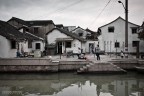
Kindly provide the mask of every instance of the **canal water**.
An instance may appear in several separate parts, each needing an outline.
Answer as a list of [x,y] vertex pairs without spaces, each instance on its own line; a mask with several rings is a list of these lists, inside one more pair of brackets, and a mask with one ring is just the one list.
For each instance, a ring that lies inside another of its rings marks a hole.
[[72,73],[60,73],[46,74],[34,73],[36,74],[29,73],[23,74],[0,74],[0,96],[144,96],[144,76],[136,73],[131,73],[130,71],[130,73],[123,75],[79,75]]

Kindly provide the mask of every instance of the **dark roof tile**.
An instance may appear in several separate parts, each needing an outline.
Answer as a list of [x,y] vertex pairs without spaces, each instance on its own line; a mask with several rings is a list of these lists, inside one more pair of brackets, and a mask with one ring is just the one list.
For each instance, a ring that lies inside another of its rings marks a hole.
[[2,21],[0,21],[0,35],[1,35],[7,38],[7,39],[20,40],[24,40],[25,39],[22,33],[17,30],[17,29],[6,22]]
[[51,20],[32,20],[28,21],[24,20],[14,17],[11,18],[11,19],[6,22],[8,22],[12,20],[14,20],[18,22],[23,25],[30,26],[39,26],[44,25],[53,24],[55,23]]

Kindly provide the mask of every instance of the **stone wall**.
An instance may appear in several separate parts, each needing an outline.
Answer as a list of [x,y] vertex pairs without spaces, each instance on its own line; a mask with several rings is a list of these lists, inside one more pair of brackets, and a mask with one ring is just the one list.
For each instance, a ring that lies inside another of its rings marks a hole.
[[138,60],[130,59],[126,60],[117,60],[109,61],[115,65],[119,66],[120,68],[128,70],[129,69],[135,69],[136,66],[139,66],[139,64]]
[[51,60],[49,59],[33,58],[11,58],[7,59],[0,59],[0,72],[18,72],[16,71],[20,72],[18,71],[24,72],[22,71],[27,72],[37,72],[41,71],[41,72],[45,71],[46,73],[46,71],[51,72],[57,72],[58,70],[58,62],[51,62]]
[[51,61],[50,59],[38,58],[9,58],[5,59],[0,59],[0,72],[51,72],[66,71],[72,71],[76,70],[89,63],[88,61]]
[[59,66],[59,71],[71,71],[76,70],[84,66],[90,62],[86,61],[60,61]]

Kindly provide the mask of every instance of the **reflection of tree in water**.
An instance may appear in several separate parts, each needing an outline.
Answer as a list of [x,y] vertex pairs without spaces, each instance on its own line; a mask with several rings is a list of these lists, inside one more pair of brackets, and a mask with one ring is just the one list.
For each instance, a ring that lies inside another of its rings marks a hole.
[[97,85],[96,89],[97,93],[97,96],[100,96],[101,85]]

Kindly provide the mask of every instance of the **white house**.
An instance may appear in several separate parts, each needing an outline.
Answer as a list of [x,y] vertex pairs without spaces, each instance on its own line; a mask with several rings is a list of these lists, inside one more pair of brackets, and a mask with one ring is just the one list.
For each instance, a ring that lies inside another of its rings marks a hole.
[[97,32],[91,31],[91,30],[87,28],[86,30],[80,27],[78,27],[71,31],[71,32],[76,34],[81,38],[82,38],[86,39],[85,48],[86,53],[92,53],[92,50],[97,46],[98,42],[97,36]]
[[78,27],[71,31],[71,32],[76,34],[81,38],[82,38],[86,39],[87,33],[88,32],[84,29],[78,26]]
[[7,23],[8,22],[0,21],[0,58],[7,58],[16,57],[16,53],[19,46],[18,45],[19,43],[24,41],[26,39],[22,36],[24,35],[21,33],[12,26]]
[[23,35],[26,39],[24,43],[22,43],[23,48],[24,46],[24,51],[27,52],[29,52],[37,50],[44,51],[45,50],[44,47],[45,49],[45,44],[44,39],[33,34],[27,31],[26,30],[27,27],[22,27],[18,30],[22,33],[23,33]]
[[46,34],[47,36],[48,47],[50,45],[55,45],[56,47],[55,46],[56,50],[56,53],[59,54],[64,53],[69,51],[73,51],[73,53],[77,53],[76,54],[80,52],[81,50],[79,49],[82,49],[82,52],[85,52],[85,39],[81,38],[80,39],[77,35],[62,29],[56,28],[54,28],[54,29],[50,31]]
[[42,51],[40,52],[44,51],[45,45],[44,39],[34,35],[28,32],[24,31],[22,31],[24,30],[22,29],[26,27],[20,28],[20,31],[17,30],[17,29],[6,22],[2,21],[0,21],[0,58],[7,58],[16,57],[16,52],[19,50],[20,53],[25,52],[29,53],[36,51]]
[[[101,35],[97,38],[99,39],[99,43],[101,50],[104,50],[106,52],[120,52],[122,49],[124,52],[125,42],[125,20],[123,18],[119,17],[118,18],[111,22],[107,24],[100,27],[99,28],[101,31]],[[140,52],[143,52],[144,50],[144,45],[142,43],[144,42],[142,41],[138,38],[137,29],[140,26],[130,22],[128,22],[128,52],[133,53],[137,52],[136,51],[136,47],[138,42],[140,42]]]

